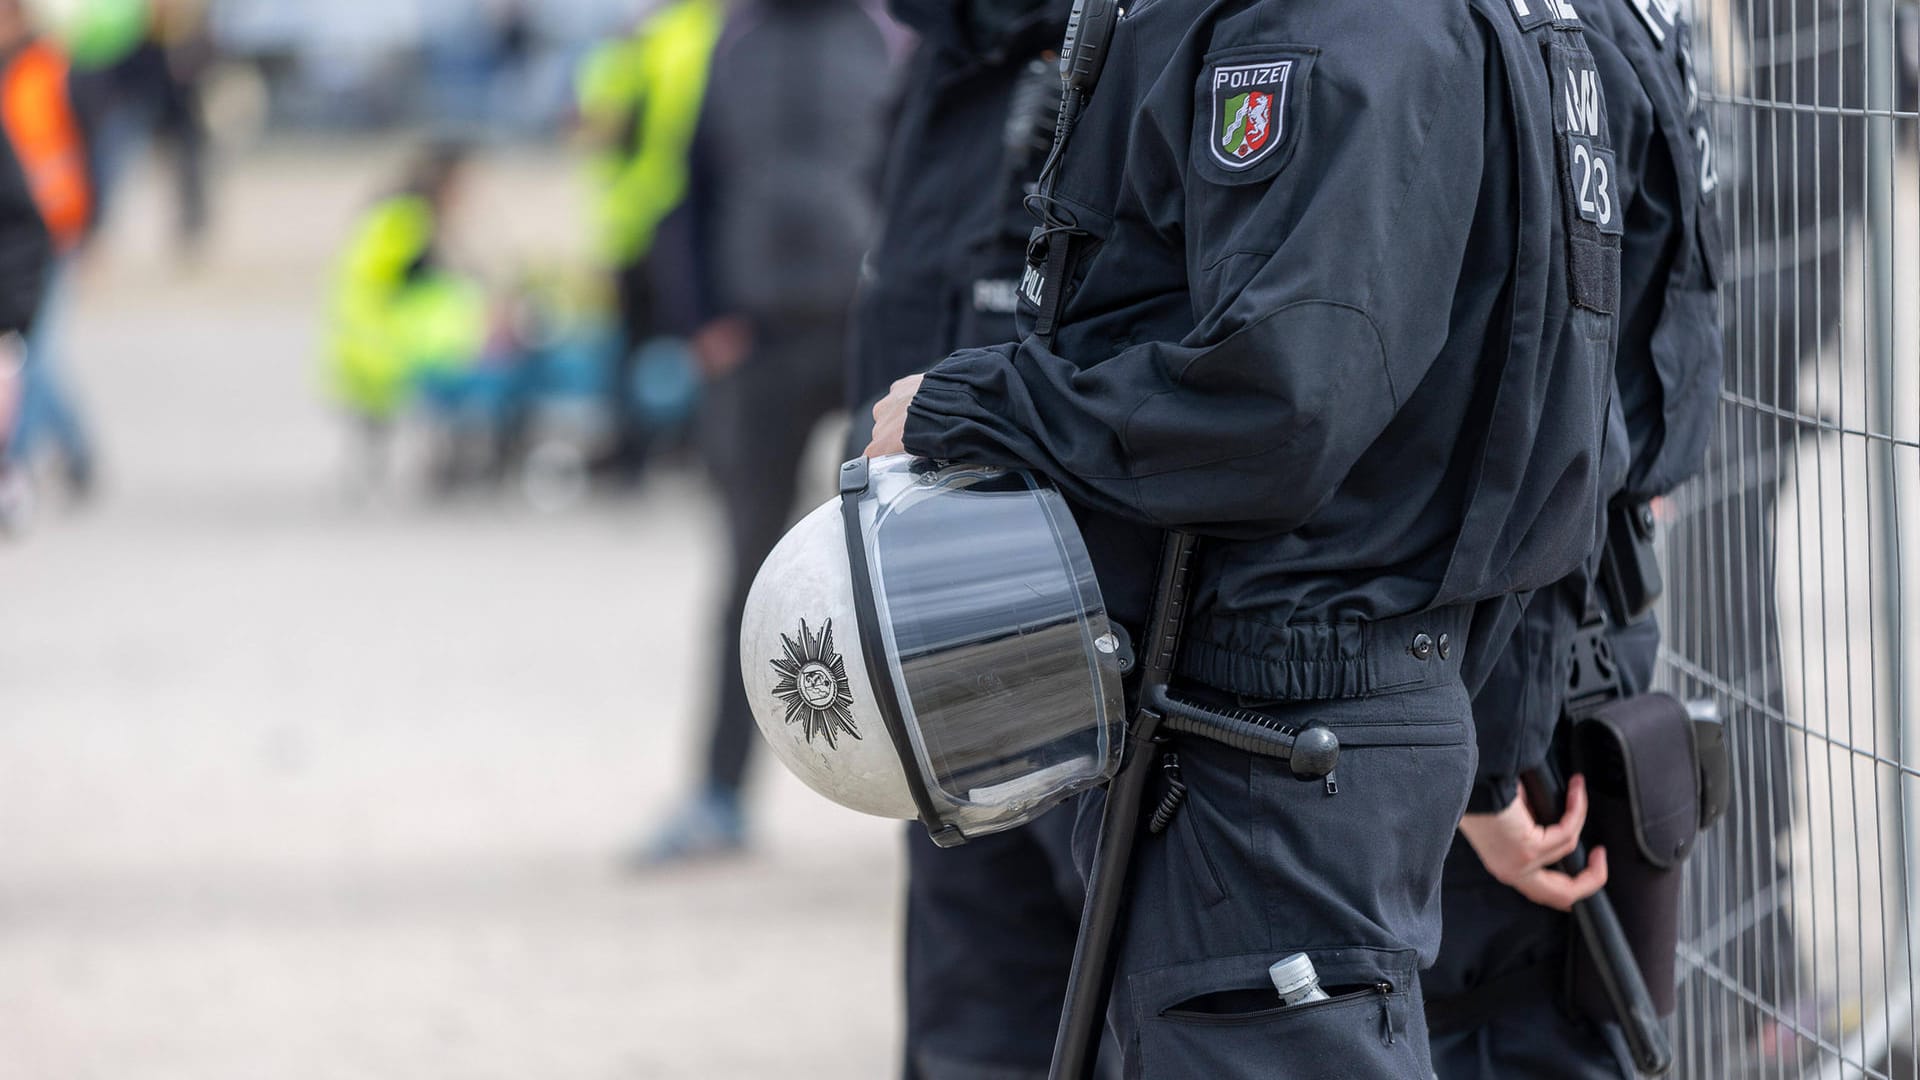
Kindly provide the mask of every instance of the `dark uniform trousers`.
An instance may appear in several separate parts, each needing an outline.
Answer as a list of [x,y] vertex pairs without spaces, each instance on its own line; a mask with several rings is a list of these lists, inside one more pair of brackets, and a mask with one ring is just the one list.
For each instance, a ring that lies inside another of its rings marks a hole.
[[[1439,949],[1442,856],[1467,799],[1476,761],[1468,698],[1458,670],[1467,621],[1458,608],[1374,624],[1368,685],[1396,688],[1364,698],[1286,703],[1243,702],[1188,689],[1218,703],[1251,707],[1288,725],[1323,722],[1339,733],[1343,748],[1332,782],[1297,780],[1285,763],[1186,736],[1174,741],[1188,797],[1163,835],[1143,835],[1136,855],[1109,1019],[1129,1080],[1269,1076],[1301,1080],[1430,1080],[1428,1039],[1418,972]],[[1299,950],[1309,954],[1332,1000],[1282,1009],[1266,970],[1274,961]],[[1074,846],[1084,872],[1098,833],[1102,796],[1083,799]],[[1419,659],[1408,646],[1420,634],[1448,635],[1450,656]]]
[[1059,808],[1022,829],[976,838],[954,849],[937,848],[919,823],[909,825],[905,972],[908,1010],[905,1076],[910,1080],[1044,1080],[1072,961],[1084,889],[1070,855],[1075,816],[1071,807]]
[[740,675],[739,632],[747,595],[760,565],[785,532],[793,512],[806,444],[820,421],[841,408],[846,322],[838,316],[765,320],[754,327],[755,345],[747,360],[708,388],[701,428],[705,453],[723,501],[730,565],[727,604],[721,624],[715,687],[716,710],[709,736],[707,778],[710,789],[738,791],[744,780],[749,753],[757,733]]
[[[1566,1004],[1567,951],[1574,940],[1571,916],[1537,905],[1491,877],[1465,839],[1456,836],[1446,862],[1443,899],[1446,944],[1436,964],[1422,976],[1429,994],[1472,1000],[1471,1015],[1454,1030],[1435,1030],[1431,1036],[1436,1080],[1635,1080],[1637,1075],[1618,1027],[1573,1014]],[[1609,633],[1626,692],[1639,694],[1650,687],[1660,640],[1658,624],[1651,619]]]

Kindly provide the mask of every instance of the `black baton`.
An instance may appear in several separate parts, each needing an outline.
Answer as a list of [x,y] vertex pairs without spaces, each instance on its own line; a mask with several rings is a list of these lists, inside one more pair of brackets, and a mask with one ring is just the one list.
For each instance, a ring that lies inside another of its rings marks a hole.
[[[1631,946],[1604,890],[1574,904],[1571,913],[1601,982],[1601,988],[1619,1022],[1636,1065],[1641,1072],[1656,1077],[1666,1075],[1674,1066],[1674,1056],[1664,1024],[1660,1021]],[[1564,814],[1564,787],[1551,765],[1524,773],[1522,780],[1530,803],[1545,821],[1559,820]],[[1559,869],[1572,876],[1585,870],[1588,860],[1584,844],[1559,864]]]
[[[1090,873],[1068,988],[1054,1049],[1050,1080],[1089,1080],[1104,1030],[1104,1017],[1110,993],[1112,954],[1145,788],[1155,763],[1152,747],[1162,716],[1144,705],[1133,718],[1121,769],[1108,786],[1097,851]],[[1175,532],[1169,533],[1157,583],[1152,621],[1141,657],[1139,699],[1144,702],[1166,690],[1185,614],[1188,580],[1195,540],[1191,534]]]
[[1137,702],[1120,771],[1108,786],[1100,836],[1090,873],[1073,963],[1054,1050],[1050,1080],[1089,1080],[1097,1061],[1111,989],[1114,943],[1121,925],[1130,862],[1141,816],[1146,785],[1157,764],[1153,747],[1162,729],[1215,741],[1249,753],[1289,760],[1296,777],[1322,778],[1332,774],[1340,747],[1333,730],[1315,723],[1297,729],[1256,714],[1209,707],[1172,696],[1168,687],[1185,617],[1195,538],[1188,533],[1169,533],[1154,598],[1154,611],[1142,655]]

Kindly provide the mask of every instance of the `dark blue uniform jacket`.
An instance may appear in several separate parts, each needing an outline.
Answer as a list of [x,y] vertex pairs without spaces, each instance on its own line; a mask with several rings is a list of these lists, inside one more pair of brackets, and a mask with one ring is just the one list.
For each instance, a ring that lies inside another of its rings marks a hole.
[[898,378],[923,371],[959,346],[995,344],[1015,335],[1011,299],[1032,221],[1022,204],[1023,186],[1037,176],[1040,159],[1011,160],[1006,135],[1010,100],[1022,69],[1044,49],[1058,49],[1064,30],[1070,0],[892,0],[891,13],[922,37],[903,83],[907,89],[897,109],[883,180],[883,224],[880,238],[869,253],[858,296],[847,403],[858,420]]
[[[1598,69],[1613,130],[1626,226],[1622,245],[1620,339],[1616,362],[1617,408],[1603,479],[1607,496],[1639,502],[1667,493],[1702,469],[1721,384],[1721,340],[1717,301],[1718,226],[1709,198],[1713,184],[1710,135],[1687,50],[1687,28],[1666,22],[1651,1],[1638,11],[1632,0],[1576,0]],[[1570,640],[1585,611],[1591,574],[1585,568],[1568,580],[1529,599],[1512,640],[1488,657],[1491,665],[1474,699],[1481,759],[1471,810],[1486,812],[1505,806],[1515,795],[1518,774],[1544,761],[1560,712]],[[1495,634],[1481,629],[1478,641],[1484,647]]]
[[1101,81],[1070,141],[1050,197],[1069,249],[1060,280],[1028,283],[1063,298],[1057,333],[952,355],[930,371],[909,415],[906,446],[920,455],[1032,467],[1054,479],[1077,505],[1109,606],[1138,626],[1162,529],[1181,526],[1206,534],[1180,672],[1214,687],[1261,699],[1354,696],[1390,689],[1367,685],[1368,622],[1540,587],[1566,576],[1592,548],[1617,286],[1617,216],[1599,225],[1595,192],[1573,213],[1567,116],[1581,115],[1590,158],[1605,145],[1604,118],[1562,108],[1567,89],[1549,75],[1547,49],[1578,51],[1577,35],[1524,30],[1508,0],[1224,0],[1210,4],[1143,0],[1120,22]]

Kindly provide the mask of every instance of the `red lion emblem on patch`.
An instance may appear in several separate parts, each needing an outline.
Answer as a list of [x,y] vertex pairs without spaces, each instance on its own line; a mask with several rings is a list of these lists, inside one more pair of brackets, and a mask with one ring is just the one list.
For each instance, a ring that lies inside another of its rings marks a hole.
[[1234,99],[1228,103],[1238,102],[1223,139],[1223,147],[1232,157],[1244,159],[1258,153],[1266,143],[1271,133],[1273,94],[1253,90]]

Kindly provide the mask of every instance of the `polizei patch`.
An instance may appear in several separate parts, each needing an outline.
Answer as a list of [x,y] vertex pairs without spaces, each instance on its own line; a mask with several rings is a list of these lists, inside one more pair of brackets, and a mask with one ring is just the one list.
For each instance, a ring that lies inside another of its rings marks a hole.
[[1219,164],[1234,171],[1249,168],[1268,157],[1283,141],[1284,114],[1295,61],[1291,60],[1272,60],[1261,62],[1216,65],[1208,74],[1212,103],[1211,152]]

